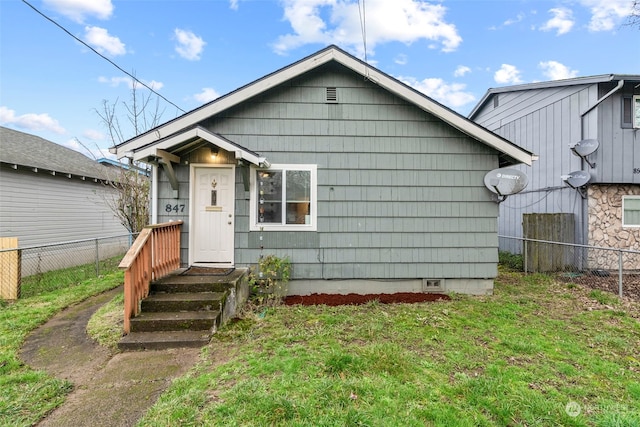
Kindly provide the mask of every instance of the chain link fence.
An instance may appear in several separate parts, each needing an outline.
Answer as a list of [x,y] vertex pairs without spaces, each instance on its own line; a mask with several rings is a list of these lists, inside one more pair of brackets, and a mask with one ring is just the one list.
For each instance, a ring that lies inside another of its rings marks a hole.
[[591,288],[615,293],[622,297],[624,296],[640,300],[640,251],[616,248],[609,248],[506,236],[499,236],[499,244],[502,260],[511,260],[510,267],[529,273],[542,273],[553,274],[561,281],[586,285]]
[[28,296],[74,283],[78,283],[90,278],[96,277],[111,271],[115,271],[122,258],[131,245],[135,236],[128,234],[116,236],[81,240],[60,243],[26,247],[9,247],[5,244],[0,250],[0,296],[5,299],[14,299]]

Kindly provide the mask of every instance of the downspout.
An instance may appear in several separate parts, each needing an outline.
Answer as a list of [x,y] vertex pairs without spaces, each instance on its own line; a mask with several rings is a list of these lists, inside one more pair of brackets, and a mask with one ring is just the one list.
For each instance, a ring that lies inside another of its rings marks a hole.
[[[612,95],[623,88],[625,81],[621,78],[616,86],[606,94],[596,101],[596,103],[583,112],[580,117],[581,131],[581,140],[585,139],[584,130],[584,120],[586,115],[592,111]],[[582,218],[581,225],[582,223],[581,238],[581,243],[586,245],[588,242],[588,197],[582,198]],[[584,170],[585,164],[585,160],[581,158],[581,169]]]
[[159,165],[155,164],[157,165],[152,165],[152,171],[151,194],[151,224],[158,224],[158,169]]

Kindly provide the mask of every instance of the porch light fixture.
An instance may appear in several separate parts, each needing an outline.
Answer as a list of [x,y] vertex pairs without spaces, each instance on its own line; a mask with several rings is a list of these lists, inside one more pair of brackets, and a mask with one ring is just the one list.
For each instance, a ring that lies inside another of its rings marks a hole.
[[210,150],[210,154],[212,159],[215,159],[217,157],[218,153],[218,147],[211,147]]

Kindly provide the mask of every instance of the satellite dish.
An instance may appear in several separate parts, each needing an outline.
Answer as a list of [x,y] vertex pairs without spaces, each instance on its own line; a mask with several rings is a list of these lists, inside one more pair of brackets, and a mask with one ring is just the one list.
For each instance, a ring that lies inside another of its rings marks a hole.
[[506,196],[518,193],[526,187],[528,183],[528,178],[522,171],[510,168],[498,168],[487,173],[484,178],[485,186],[492,192],[502,197],[502,201]]
[[573,144],[569,144],[569,147],[576,156],[580,157],[588,163],[592,168],[596,166],[593,164],[585,157],[595,152],[599,147],[599,143],[597,139],[586,139]]
[[577,190],[583,198],[587,198],[585,192],[583,188],[590,180],[591,176],[589,172],[580,170],[569,173],[571,174],[561,176],[562,180],[569,186]]
[[573,188],[578,188],[583,186],[587,184],[590,180],[591,176],[589,172],[580,170],[581,171],[576,171],[569,173],[571,174],[560,176],[566,184]]

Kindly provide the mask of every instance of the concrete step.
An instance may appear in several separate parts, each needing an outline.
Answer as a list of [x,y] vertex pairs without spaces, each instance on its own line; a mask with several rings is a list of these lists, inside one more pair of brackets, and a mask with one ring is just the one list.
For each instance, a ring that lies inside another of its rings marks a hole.
[[142,312],[136,317],[131,319],[131,332],[179,331],[184,330],[200,331],[203,330],[215,330],[219,326],[221,314],[217,309],[210,311],[192,311],[170,312]]
[[166,292],[170,293],[179,292],[223,292],[231,288],[235,287],[236,283],[244,274],[244,270],[240,269],[232,272],[226,275],[209,275],[185,274],[175,273],[162,278],[156,281],[151,284],[150,292]]
[[208,331],[165,331],[161,332],[132,332],[122,338],[118,344],[119,349],[124,351],[141,350],[159,350],[175,348],[192,348],[203,347],[209,343],[212,334]]
[[151,294],[141,302],[141,312],[167,312],[190,311],[213,311],[220,310],[225,299],[226,293],[218,292],[200,292],[196,293],[155,293]]

